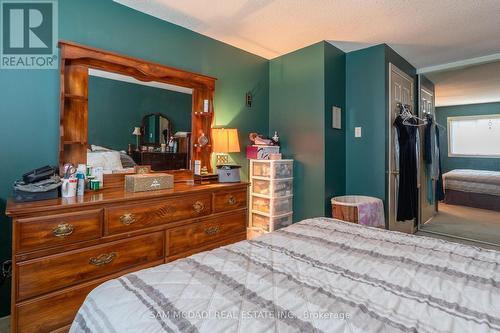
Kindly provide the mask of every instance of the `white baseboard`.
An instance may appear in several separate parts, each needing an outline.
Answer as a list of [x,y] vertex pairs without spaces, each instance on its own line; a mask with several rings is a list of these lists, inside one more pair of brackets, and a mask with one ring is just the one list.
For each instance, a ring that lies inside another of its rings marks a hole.
[[0,333],[10,333],[10,316],[8,316],[0,318]]

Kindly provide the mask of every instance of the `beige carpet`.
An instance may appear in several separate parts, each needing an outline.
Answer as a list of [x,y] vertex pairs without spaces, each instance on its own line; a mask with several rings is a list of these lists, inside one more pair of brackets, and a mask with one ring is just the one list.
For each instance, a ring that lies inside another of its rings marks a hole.
[[455,236],[487,242],[496,244],[500,244],[500,212],[493,211],[461,206],[441,204],[440,202],[439,207],[439,213],[429,222],[424,225],[421,229],[423,231],[429,231],[442,233],[448,235]]

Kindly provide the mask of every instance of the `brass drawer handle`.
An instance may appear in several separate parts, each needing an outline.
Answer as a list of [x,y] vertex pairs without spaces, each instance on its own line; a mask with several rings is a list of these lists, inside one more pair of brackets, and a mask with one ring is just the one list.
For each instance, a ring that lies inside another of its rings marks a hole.
[[235,205],[237,202],[236,198],[232,195],[230,197],[229,195],[228,201],[227,201],[229,205]]
[[192,205],[194,206],[192,206],[194,210],[198,213],[204,210],[205,206],[203,202],[199,201],[197,201]]
[[52,230],[53,235],[57,237],[63,237],[68,236],[72,234],[74,230],[74,226],[71,224],[66,223],[62,223],[60,224]]
[[209,227],[208,227],[204,230],[205,234],[211,236],[209,235],[214,235],[218,233],[220,229],[219,230],[219,226],[211,226]]
[[135,222],[136,222],[136,218],[135,218],[134,214],[130,213],[125,213],[127,214],[124,214],[119,218],[122,224],[127,225],[129,225]]
[[89,259],[89,263],[96,266],[102,266],[110,263],[115,259],[116,255],[116,253],[114,252],[110,252],[112,253],[102,254],[97,257],[93,257]]

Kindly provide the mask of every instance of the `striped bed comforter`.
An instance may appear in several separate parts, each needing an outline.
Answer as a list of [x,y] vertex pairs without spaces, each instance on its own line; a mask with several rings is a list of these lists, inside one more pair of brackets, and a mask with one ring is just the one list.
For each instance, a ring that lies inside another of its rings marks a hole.
[[445,191],[448,190],[452,190],[464,192],[477,193],[500,196],[500,172],[498,171],[475,170],[467,169],[456,169],[443,174],[443,179]]
[[91,292],[77,314],[69,332],[333,332],[489,332],[500,331],[500,252],[463,245],[430,238],[407,235],[324,218],[306,220],[256,239],[241,242],[166,264],[136,272],[104,283]]

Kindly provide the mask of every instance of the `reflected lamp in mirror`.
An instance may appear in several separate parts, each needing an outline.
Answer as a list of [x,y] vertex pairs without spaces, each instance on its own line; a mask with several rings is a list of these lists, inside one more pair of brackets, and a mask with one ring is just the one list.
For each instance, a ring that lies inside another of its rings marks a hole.
[[136,136],[136,151],[140,150],[139,149],[139,138],[141,135],[141,128],[139,127],[134,127],[133,133],[131,134]]
[[213,151],[216,155],[216,161],[217,165],[223,165],[229,163],[228,153],[240,152],[240,148],[238,136],[238,129],[233,129],[215,128],[212,129]]

